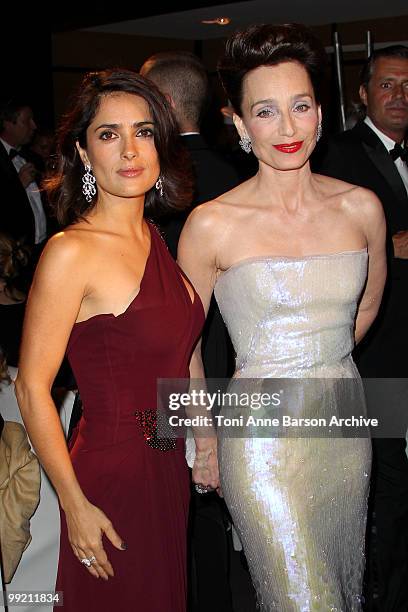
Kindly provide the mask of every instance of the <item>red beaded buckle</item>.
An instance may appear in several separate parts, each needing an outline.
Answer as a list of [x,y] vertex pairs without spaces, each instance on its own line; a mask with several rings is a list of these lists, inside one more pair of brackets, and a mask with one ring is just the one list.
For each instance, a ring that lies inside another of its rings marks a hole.
[[147,410],[135,412],[135,415],[142,430],[144,439],[145,441],[151,448],[162,451],[167,451],[176,449],[176,438],[172,437],[158,437],[158,428],[162,432],[169,432],[169,425],[164,414],[159,413],[155,410],[151,410]]

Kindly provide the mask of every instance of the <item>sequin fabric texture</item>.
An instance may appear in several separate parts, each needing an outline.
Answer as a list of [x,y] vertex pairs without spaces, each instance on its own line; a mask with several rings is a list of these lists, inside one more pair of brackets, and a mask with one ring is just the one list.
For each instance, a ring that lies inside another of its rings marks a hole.
[[[320,611],[353,612],[361,610],[361,596],[364,565],[364,543],[371,458],[371,440],[362,438],[235,438],[221,436],[219,442],[220,473],[224,496],[242,541],[261,611],[298,612]],[[215,295],[237,353],[236,370],[232,384],[238,379],[271,378],[353,378],[358,380],[359,376],[351,356],[354,342],[354,328],[357,305],[366,280],[368,256],[365,250],[295,258],[285,257],[253,257],[236,264],[220,276],[215,287]],[[310,406],[302,405],[300,412],[310,412]],[[360,413],[366,412],[363,399]]]

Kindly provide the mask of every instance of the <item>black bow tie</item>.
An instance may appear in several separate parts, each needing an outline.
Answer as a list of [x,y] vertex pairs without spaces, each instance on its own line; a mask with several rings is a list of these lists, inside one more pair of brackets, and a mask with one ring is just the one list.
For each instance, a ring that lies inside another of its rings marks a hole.
[[406,147],[402,147],[400,144],[396,143],[393,149],[389,151],[390,155],[395,162],[398,158],[401,158],[404,162],[408,162],[408,148]]
[[9,151],[9,156],[10,160],[13,160],[16,156],[20,155],[19,151],[17,149],[11,148]]

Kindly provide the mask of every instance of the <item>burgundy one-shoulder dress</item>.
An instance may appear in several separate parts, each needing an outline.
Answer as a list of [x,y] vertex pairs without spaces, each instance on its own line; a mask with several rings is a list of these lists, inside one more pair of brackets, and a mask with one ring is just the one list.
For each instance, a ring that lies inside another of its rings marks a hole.
[[151,247],[138,294],[122,315],[101,314],[74,325],[66,352],[77,381],[83,404],[83,415],[74,433],[70,454],[79,483],[89,501],[103,510],[128,547],[126,551],[118,551],[104,536],[103,543],[116,575],[107,581],[94,578],[74,555],[68,540],[65,516],[61,510],[61,539],[57,589],[63,591],[64,609],[74,612],[184,612],[186,607],[186,537],[189,497],[189,476],[184,454],[184,441],[179,439],[174,450],[162,450],[148,446],[145,426],[157,404],[157,378],[188,378],[190,357],[204,322],[204,313],[200,299],[195,291],[193,303],[180,272],[155,227],[150,224]]

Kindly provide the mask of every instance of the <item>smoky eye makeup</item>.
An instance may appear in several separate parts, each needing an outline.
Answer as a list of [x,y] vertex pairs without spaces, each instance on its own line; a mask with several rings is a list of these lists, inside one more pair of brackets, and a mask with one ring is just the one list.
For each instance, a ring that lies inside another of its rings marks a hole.
[[311,107],[311,104],[305,101],[299,101],[294,104],[293,109],[297,112],[304,112],[308,111]]
[[276,108],[271,106],[266,106],[268,107],[262,107],[257,110],[255,110],[255,114],[257,117],[264,118],[275,116],[278,112]]

